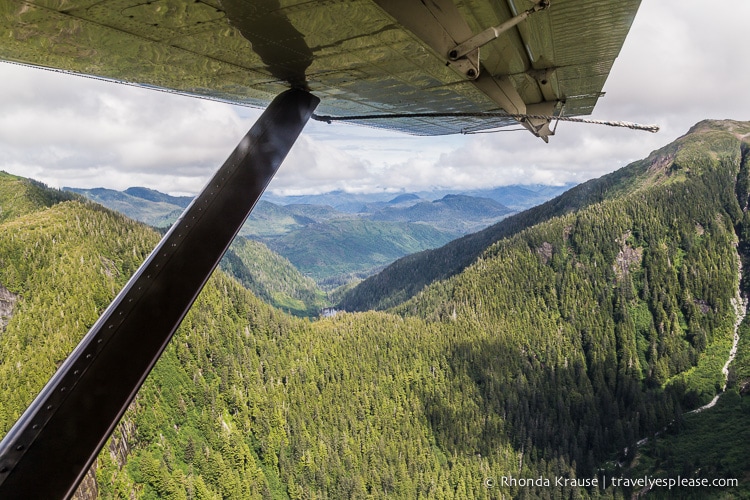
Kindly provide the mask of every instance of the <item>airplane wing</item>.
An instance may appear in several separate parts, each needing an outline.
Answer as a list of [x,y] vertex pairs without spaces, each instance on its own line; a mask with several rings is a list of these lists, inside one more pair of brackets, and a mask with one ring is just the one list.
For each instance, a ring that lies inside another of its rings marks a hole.
[[455,134],[519,124],[546,140],[551,133],[548,118],[530,118],[526,116],[577,116],[591,114],[632,23],[641,0],[550,0],[413,0],[21,0],[0,0],[0,59],[255,107],[265,107],[274,97],[290,87],[307,89],[321,99],[318,114],[420,135]]

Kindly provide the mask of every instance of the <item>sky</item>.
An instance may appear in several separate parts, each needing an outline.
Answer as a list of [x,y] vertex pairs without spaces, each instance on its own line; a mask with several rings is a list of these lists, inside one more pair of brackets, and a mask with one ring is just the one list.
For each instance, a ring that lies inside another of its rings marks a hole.
[[[268,190],[279,195],[317,194],[337,190],[353,192],[412,192],[436,189],[471,189],[517,184],[560,184],[581,182],[616,170],[685,134],[691,126],[704,118],[750,120],[750,65],[748,61],[747,21],[750,17],[750,1],[708,0],[643,0],[633,25],[591,118],[657,124],[662,128],[658,134],[584,124],[560,123],[549,145],[525,132],[429,137],[418,137],[343,124],[308,123]],[[196,194],[221,164],[260,114],[258,110],[3,63],[0,67],[0,170],[42,181],[53,187],[106,188],[121,190],[133,186],[143,186],[172,194]]]

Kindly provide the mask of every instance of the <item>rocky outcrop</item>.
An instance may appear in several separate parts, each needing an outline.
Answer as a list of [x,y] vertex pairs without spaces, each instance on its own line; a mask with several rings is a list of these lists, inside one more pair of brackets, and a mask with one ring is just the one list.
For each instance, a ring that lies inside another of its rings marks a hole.
[[124,418],[113,433],[109,445],[109,451],[111,456],[121,470],[124,467],[130,454],[131,444],[135,439],[135,427],[134,423],[126,418]]
[[[113,433],[110,440],[108,449],[111,457],[117,464],[120,469],[124,468],[130,451],[130,442],[134,440],[135,432],[135,426],[133,422],[127,419],[123,419]],[[96,500],[98,497],[98,486],[96,478],[97,459],[89,470],[72,498],[74,500]]]
[[98,487],[96,479],[96,461],[89,470],[71,500],[96,500],[98,497]]
[[12,293],[0,283],[0,331],[4,330],[12,316],[14,307],[18,299],[18,296]]

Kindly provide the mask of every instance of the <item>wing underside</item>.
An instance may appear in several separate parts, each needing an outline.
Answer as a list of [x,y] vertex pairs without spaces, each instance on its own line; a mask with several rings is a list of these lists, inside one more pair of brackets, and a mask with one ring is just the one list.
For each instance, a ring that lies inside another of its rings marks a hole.
[[[274,97],[290,87],[306,88],[322,99],[317,112],[338,117],[414,113],[420,116],[373,120],[366,124],[423,135],[451,134],[519,124],[545,139],[549,134],[549,120],[529,120],[522,115],[574,116],[591,114],[640,4],[640,0],[553,0],[548,8],[538,0],[316,0],[0,0],[0,59],[147,86],[249,106],[265,107]],[[451,49],[475,35],[535,8],[539,11],[455,61],[447,57]]]

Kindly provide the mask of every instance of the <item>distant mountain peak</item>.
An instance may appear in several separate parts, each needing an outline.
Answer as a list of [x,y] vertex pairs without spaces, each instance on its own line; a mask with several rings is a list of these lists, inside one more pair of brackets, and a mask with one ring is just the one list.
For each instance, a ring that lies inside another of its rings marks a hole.
[[125,193],[136,197],[147,199],[153,201],[160,201],[164,194],[156,190],[144,187],[137,186],[135,187],[130,187],[124,190]]
[[389,204],[398,204],[408,202],[418,201],[422,199],[417,195],[412,193],[403,194],[399,195],[387,202]]
[[[339,308],[348,310],[385,309],[405,301],[433,282],[456,275],[468,266],[492,244],[558,216],[563,216],[602,202],[623,199],[635,193],[647,194],[654,189],[662,189],[697,179],[736,179],[741,168],[750,168],[750,122],[727,120],[705,120],[698,123],[685,135],[655,151],[645,158],[597,179],[589,180],[542,204],[507,218],[494,225],[451,242],[443,247],[400,259],[376,275],[368,278],[342,296]],[[750,206],[750,180],[745,179],[740,187],[743,191],[742,208]],[[444,206],[452,206],[458,198],[454,195],[449,195],[438,201]]]
[[161,202],[173,204],[184,208],[189,204],[193,197],[185,196],[172,196],[150,188],[142,187],[130,187],[125,190],[124,193],[134,197],[158,203]]
[[730,132],[740,139],[747,139],[750,135],[750,122],[727,119],[707,119],[699,122],[689,129],[687,135],[710,131],[715,131],[717,130]]

